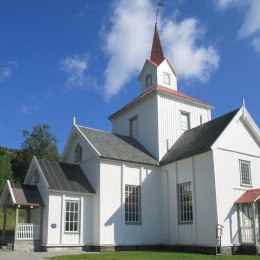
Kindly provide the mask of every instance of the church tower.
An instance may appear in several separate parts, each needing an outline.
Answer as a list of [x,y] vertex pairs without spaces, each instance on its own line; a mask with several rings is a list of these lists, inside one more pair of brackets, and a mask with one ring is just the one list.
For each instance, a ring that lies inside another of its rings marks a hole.
[[159,35],[157,28],[157,24],[155,24],[154,34],[153,39],[151,52],[150,59],[145,61],[144,65],[139,76],[139,78],[141,89],[141,93],[142,93],[158,85],[174,90],[177,90],[177,79],[178,75],[176,70],[173,65],[167,56],[165,59]]
[[210,120],[212,107],[177,90],[177,81],[178,75],[176,70],[169,58],[164,56],[163,50],[156,24],[155,23],[154,34],[152,44],[150,59],[146,60],[139,76],[140,90],[140,95],[135,99],[109,117],[112,123],[112,133],[131,137],[137,140],[140,144],[144,146],[148,152],[160,161],[170,148],[186,130],[197,126]]

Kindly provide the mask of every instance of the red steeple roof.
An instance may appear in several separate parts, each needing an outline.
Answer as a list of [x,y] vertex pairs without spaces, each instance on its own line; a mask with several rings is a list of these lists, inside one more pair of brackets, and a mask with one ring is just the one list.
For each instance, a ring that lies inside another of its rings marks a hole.
[[164,60],[164,56],[160,40],[159,35],[157,29],[157,24],[155,24],[155,28],[154,32],[152,48],[151,52],[150,61],[158,65]]

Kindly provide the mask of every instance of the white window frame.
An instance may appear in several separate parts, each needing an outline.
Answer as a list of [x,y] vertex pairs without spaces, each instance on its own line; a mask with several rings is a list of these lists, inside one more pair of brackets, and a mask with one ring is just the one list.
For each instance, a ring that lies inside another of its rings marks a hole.
[[146,88],[150,87],[152,84],[152,74],[148,74],[146,77]]
[[65,203],[65,228],[64,226],[65,233],[80,233],[80,201],[68,200],[66,200]]
[[242,186],[252,186],[251,171],[250,162],[248,161],[243,160],[239,160],[240,177],[241,185]]
[[[182,133],[185,132],[185,131],[190,129],[190,113],[184,111],[180,111],[180,128]],[[183,119],[183,118],[185,118],[188,120],[184,122]]]
[[166,72],[164,72],[163,75],[163,82],[168,85],[172,84],[171,83],[171,77],[170,73]]
[[128,224],[141,224],[141,186],[133,185],[125,185],[125,223]]
[[138,116],[135,116],[129,119],[130,127],[130,135],[131,137],[135,137],[138,136]]
[[178,184],[178,208],[179,224],[182,224],[193,223],[193,213],[192,194],[192,187],[191,182],[187,182],[187,183]]
[[82,148],[80,144],[78,143],[76,146],[74,153],[75,151],[75,163],[81,162],[82,160]]

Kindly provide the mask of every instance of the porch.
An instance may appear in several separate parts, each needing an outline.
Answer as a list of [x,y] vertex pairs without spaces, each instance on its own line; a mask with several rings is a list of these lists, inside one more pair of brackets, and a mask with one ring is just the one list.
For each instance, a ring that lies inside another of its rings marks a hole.
[[[25,251],[39,251],[41,248],[41,234],[42,212],[43,203],[41,199],[40,195],[36,186],[31,185],[11,184],[8,180],[1,197],[0,203],[0,207],[3,208],[4,215],[3,220],[3,226],[0,230],[2,229],[0,240],[2,244],[13,244],[13,249],[17,249]],[[13,223],[11,230],[7,226],[8,221]]]
[[248,190],[234,202],[237,206],[238,226],[239,236],[239,240],[241,244],[246,245],[254,245],[257,249],[259,253],[260,238],[260,234],[259,230],[260,226],[260,204],[259,200],[260,196],[260,189],[252,189]]

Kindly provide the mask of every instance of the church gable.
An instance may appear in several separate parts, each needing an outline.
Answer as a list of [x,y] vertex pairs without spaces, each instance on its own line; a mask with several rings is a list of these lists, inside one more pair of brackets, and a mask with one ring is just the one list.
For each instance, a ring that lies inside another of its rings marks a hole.
[[157,84],[164,87],[172,89],[177,91],[177,72],[171,63],[168,57],[158,66],[157,73]]
[[[251,122],[246,119],[249,117],[251,118],[247,111],[243,110],[246,108],[241,108],[234,119],[230,123],[225,130],[214,144],[212,149],[221,149],[228,150],[236,152],[241,152],[245,154],[256,155],[254,156],[259,156],[260,148],[260,134],[258,128],[255,128],[254,122],[249,123]],[[254,129],[254,131],[251,130]]]
[[82,133],[77,125],[73,125],[71,132],[66,144],[63,152],[61,161],[71,163],[75,163],[77,164],[87,160],[90,158],[94,157],[99,156],[98,152],[85,137]]

